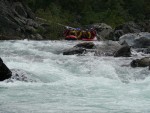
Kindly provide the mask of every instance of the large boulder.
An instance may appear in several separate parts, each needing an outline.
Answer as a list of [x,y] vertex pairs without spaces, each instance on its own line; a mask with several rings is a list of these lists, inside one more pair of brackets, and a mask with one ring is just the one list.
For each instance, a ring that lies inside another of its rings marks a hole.
[[3,62],[1,58],[0,59],[0,81],[3,81],[7,79],[11,78],[12,74],[12,73],[9,69]]
[[114,54],[114,57],[130,57],[131,55],[131,50],[130,46],[123,46],[117,50]]
[[116,27],[114,31],[114,37],[117,41],[119,38],[120,37],[125,34],[132,33],[140,33],[142,30],[141,25],[140,27],[137,23],[130,21],[132,22],[128,22],[123,24]]
[[115,41],[105,41],[101,44],[96,45],[95,54],[97,56],[114,56],[114,54],[118,49],[119,48],[123,47],[117,42]]
[[130,63],[131,67],[145,67],[150,66],[150,57],[146,57],[141,59],[136,59],[134,60]]
[[120,37],[126,34],[131,33],[135,33],[146,32],[150,32],[150,20],[144,20],[146,21],[138,22],[132,22],[134,21],[127,22],[123,24],[116,27],[112,35],[112,36],[114,39],[115,40],[119,40]]
[[146,20],[144,21],[138,23],[138,24],[142,29],[143,32],[150,32],[150,20]]
[[[3,40],[10,39],[21,39],[28,38],[32,39],[31,35],[35,35],[39,28],[39,24],[35,21],[35,17],[33,13],[30,8],[26,6],[23,0],[0,0],[0,39],[5,39]],[[37,39],[40,37],[35,36],[36,40]],[[41,37],[39,38],[41,39]]]
[[142,32],[140,33],[132,33],[121,36],[119,40],[120,44],[124,43],[125,42],[130,46],[136,48],[146,48],[150,47],[150,33],[146,32]]
[[109,39],[110,34],[114,31],[113,30],[112,27],[104,23],[96,23],[98,24],[94,24],[90,26],[95,29],[97,32],[97,38],[98,40],[102,40]]

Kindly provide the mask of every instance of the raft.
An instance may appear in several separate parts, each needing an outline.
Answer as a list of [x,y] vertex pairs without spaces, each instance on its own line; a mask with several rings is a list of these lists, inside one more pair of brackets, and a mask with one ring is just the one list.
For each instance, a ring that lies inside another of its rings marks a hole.
[[68,35],[70,36],[66,36],[65,40],[77,40],[77,37],[73,35]]

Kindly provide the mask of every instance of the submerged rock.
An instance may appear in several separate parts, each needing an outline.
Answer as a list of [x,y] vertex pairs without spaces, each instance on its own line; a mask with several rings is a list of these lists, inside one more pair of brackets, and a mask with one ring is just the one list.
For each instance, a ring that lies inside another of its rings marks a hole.
[[134,60],[130,63],[131,67],[145,67],[150,66],[150,57],[144,57],[146,58],[138,59]]
[[73,55],[78,54],[79,55],[84,53],[85,51],[86,53],[86,49],[82,48],[78,48],[74,47],[73,48],[66,50],[63,52],[63,55]]
[[31,79],[29,76],[30,74],[22,70],[18,69],[12,69],[11,72],[12,70],[12,75],[10,79],[6,80],[6,82],[20,81],[25,82],[36,82],[36,80]]
[[7,79],[11,78],[12,74],[12,73],[9,69],[3,62],[1,58],[0,59],[0,81],[3,81]]

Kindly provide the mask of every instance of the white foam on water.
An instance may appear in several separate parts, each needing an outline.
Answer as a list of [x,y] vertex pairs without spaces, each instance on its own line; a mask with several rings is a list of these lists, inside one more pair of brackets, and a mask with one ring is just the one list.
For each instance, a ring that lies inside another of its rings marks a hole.
[[[131,58],[124,58],[102,57],[93,56],[92,54],[88,54],[84,56],[71,55],[69,56],[63,56],[61,51],[68,48],[72,47],[78,43],[77,41],[73,42],[69,41],[29,41],[25,40],[23,41],[6,41],[0,42],[0,50],[1,56],[7,66],[11,69],[19,69],[31,74],[32,78],[38,79],[38,82],[26,82],[16,81],[12,83],[0,82],[0,113],[66,113],[138,113],[142,112],[149,113],[150,111],[149,104],[150,106],[150,73],[147,68],[139,68],[133,69],[128,66],[121,66],[130,63]],[[93,42],[98,44],[103,42]]]

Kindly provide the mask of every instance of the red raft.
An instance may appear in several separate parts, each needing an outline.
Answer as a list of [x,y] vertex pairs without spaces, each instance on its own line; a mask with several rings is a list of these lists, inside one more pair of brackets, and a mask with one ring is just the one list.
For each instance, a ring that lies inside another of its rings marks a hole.
[[89,41],[93,41],[97,40],[96,37],[96,31],[94,29],[83,31],[85,30],[68,30],[68,29],[64,32],[65,40],[78,40]]
[[66,40],[78,40],[76,36],[72,35],[68,35],[70,36],[66,36],[65,39]]

